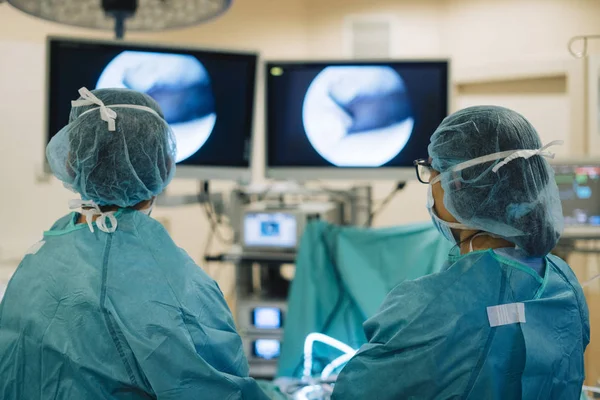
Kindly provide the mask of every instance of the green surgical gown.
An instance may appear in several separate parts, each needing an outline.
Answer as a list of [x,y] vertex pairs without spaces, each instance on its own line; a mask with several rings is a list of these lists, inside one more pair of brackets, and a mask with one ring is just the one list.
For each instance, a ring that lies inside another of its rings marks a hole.
[[177,246],[158,222],[137,211],[117,211],[118,228],[112,235],[96,229],[93,234],[85,224],[74,224],[79,214],[72,214],[58,221],[32,253],[25,257],[12,278],[0,307],[0,398],[4,400],[61,399],[93,400],[98,399],[229,399],[267,399],[266,395],[248,375],[248,365],[230,311],[218,286]]
[[[471,253],[446,266],[442,272],[401,283],[390,292],[377,314],[365,323],[364,328],[369,341],[343,369],[336,384],[333,398],[337,400],[368,399],[379,400],[390,399],[580,399],[584,377],[584,352],[590,338],[588,311],[582,289],[570,267],[562,260],[553,256],[546,257],[543,277],[526,265],[488,250]],[[488,318],[487,307],[513,303],[524,303],[523,321],[492,327]]]

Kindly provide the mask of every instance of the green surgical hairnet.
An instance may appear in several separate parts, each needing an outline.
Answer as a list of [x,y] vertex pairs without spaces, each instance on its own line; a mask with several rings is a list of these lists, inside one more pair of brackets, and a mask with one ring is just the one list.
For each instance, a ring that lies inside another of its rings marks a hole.
[[[82,87],[80,101],[88,99],[85,92],[95,101],[99,100],[107,107],[103,109],[98,104],[80,105],[73,104],[68,124],[52,138],[46,149],[47,158],[54,175],[73,191],[80,193],[83,200],[91,200],[100,205],[112,205],[122,207],[129,207],[151,198],[161,193],[171,180],[175,172],[176,146],[175,137],[165,120],[158,104],[149,96],[135,91],[124,89],[101,89],[90,92]],[[112,117],[114,120],[114,131],[110,131]]]
[[523,116],[512,110],[495,106],[477,106],[461,110],[444,119],[433,135],[428,149],[433,168],[441,173],[441,183],[445,192],[443,201],[446,208],[459,222],[477,230],[484,231],[503,238],[515,244],[533,256],[543,256],[549,253],[557,243],[563,228],[563,218],[559,195],[552,168],[545,158],[539,155],[511,160],[494,172],[493,167],[502,162],[502,158],[472,166],[458,171],[453,169],[456,165],[480,157],[510,150],[540,149],[542,144],[536,130]]

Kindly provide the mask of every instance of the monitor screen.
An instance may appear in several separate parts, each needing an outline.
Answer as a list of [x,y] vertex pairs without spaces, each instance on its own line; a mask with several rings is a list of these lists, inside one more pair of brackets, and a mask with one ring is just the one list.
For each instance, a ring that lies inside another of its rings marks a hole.
[[296,247],[297,241],[297,221],[295,215],[283,213],[247,213],[244,218],[244,247],[263,247],[292,248]]
[[149,46],[116,42],[99,42],[57,38],[50,38],[48,44],[49,69],[48,118],[48,141],[64,126],[68,123],[72,100],[78,98],[78,89],[84,86],[91,90],[101,88],[128,88],[148,94],[158,102],[177,139],[177,157],[178,167],[187,166],[249,168],[255,85],[256,55],[187,49]]
[[272,360],[278,358],[280,355],[281,342],[276,339],[257,339],[253,344],[253,355],[258,358],[261,358],[265,360]]
[[565,224],[566,227],[581,226],[595,226],[600,227],[600,165],[555,165],[554,167],[562,205]]
[[257,307],[252,310],[252,323],[256,329],[278,329],[282,328],[282,312],[280,308],[274,307]]
[[448,112],[448,80],[449,73],[447,61],[400,61],[392,62],[267,63],[267,169],[288,168],[336,168],[341,169],[412,168],[414,159],[427,158],[427,148],[431,135]]

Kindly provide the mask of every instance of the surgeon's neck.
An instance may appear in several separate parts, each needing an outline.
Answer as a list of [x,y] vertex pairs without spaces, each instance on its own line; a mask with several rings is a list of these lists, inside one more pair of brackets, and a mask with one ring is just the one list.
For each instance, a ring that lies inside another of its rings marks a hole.
[[[154,199],[150,199],[139,203],[134,206],[129,208],[131,208],[137,210],[143,210],[151,206]],[[120,208],[116,206],[104,206],[100,207],[103,212],[114,211],[116,211]],[[87,222],[84,215],[80,214],[77,221],[77,224],[83,224],[87,223]],[[97,215],[93,217],[93,221],[97,221],[96,220],[99,216]]]
[[482,232],[468,230],[460,231],[460,249],[461,255],[468,254],[471,250],[471,242],[473,251],[503,248],[515,248],[514,244],[502,238],[496,238],[483,234],[476,236],[477,234]]

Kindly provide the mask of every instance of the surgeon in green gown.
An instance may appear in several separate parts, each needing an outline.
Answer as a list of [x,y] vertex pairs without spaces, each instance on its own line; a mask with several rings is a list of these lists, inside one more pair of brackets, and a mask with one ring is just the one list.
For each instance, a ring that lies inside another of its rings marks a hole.
[[217,284],[200,269],[185,252],[176,246],[160,223],[150,217],[153,200],[169,183],[174,174],[176,149],[174,138],[157,103],[147,95],[124,89],[107,89],[90,92],[82,87],[79,100],[73,102],[69,124],[54,137],[47,148],[47,156],[54,174],[82,198],[70,204],[80,210],[61,218],[27,254],[9,283],[0,307],[0,398],[4,400],[63,399],[91,400],[110,399],[267,399],[266,395],[248,375],[248,365],[229,309]]
[[501,107],[483,106],[464,109],[446,118],[432,136],[429,148],[429,160],[416,160],[419,181],[429,185],[427,206],[435,226],[455,246],[441,272],[401,283],[391,291],[377,313],[363,325],[368,341],[340,373],[334,392],[333,399],[580,399],[584,377],[584,352],[590,340],[588,310],[581,286],[567,262],[550,254],[562,232],[562,211],[552,169],[546,159],[552,155],[529,122],[518,113]]

